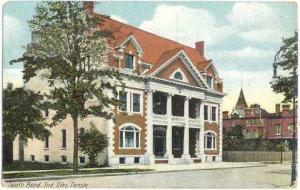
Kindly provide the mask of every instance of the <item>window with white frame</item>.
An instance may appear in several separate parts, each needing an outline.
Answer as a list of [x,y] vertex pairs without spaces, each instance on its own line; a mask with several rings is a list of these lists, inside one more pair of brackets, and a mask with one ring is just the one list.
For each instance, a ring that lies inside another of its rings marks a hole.
[[119,94],[120,108],[121,111],[127,111],[127,92],[120,92]]
[[208,118],[208,106],[206,105],[204,105],[204,120],[206,120],[207,122]]
[[216,149],[216,135],[212,132],[207,132],[206,134],[205,132],[204,139],[204,145],[205,149],[209,150],[213,150]]
[[217,107],[213,106],[211,108],[211,119],[212,121],[216,121],[216,115],[217,111],[216,113],[216,108]]
[[137,114],[142,114],[143,107],[142,104],[142,93],[139,92],[139,91],[128,89],[129,90],[119,92],[119,99],[120,103],[119,108],[120,111],[127,112],[130,114],[134,113]]
[[179,80],[183,80],[182,74],[180,72],[176,72],[174,75],[174,79]]
[[140,130],[136,127],[133,125],[127,124],[129,125],[123,126],[125,127],[120,128],[120,134],[119,138],[120,148],[139,148],[140,146]]
[[133,93],[132,97],[133,95],[132,101],[133,99],[133,112],[140,112],[140,94],[134,93]]
[[134,68],[134,56],[130,54],[125,54],[125,68],[128,69],[133,70]]
[[217,106],[209,105],[204,105],[204,120],[206,121],[213,122],[217,122],[218,118],[218,110]]
[[213,77],[209,76],[207,76],[207,83],[210,88],[214,87],[213,86]]
[[275,127],[275,134],[277,135],[281,135],[281,125],[280,124],[276,124]]

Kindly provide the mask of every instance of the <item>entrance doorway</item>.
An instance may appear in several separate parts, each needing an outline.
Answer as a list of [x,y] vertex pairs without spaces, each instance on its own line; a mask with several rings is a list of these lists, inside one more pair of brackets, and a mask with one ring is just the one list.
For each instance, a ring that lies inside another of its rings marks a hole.
[[174,156],[174,158],[180,158],[183,153],[183,140],[184,128],[182,127],[172,127],[172,153]]
[[164,155],[166,151],[166,126],[160,126],[154,125],[153,128],[153,143],[154,153],[155,157],[164,157]]
[[189,130],[189,153],[192,158],[196,158],[197,156],[197,150],[199,146],[199,130],[201,129],[197,129],[191,128]]

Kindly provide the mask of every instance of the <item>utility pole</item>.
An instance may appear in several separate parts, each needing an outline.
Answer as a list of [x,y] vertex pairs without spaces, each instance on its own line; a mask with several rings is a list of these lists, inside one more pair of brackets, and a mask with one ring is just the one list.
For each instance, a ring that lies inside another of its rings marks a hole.
[[[292,163],[291,170],[292,168],[291,179],[291,185],[295,184],[296,180],[296,100],[297,88],[295,85],[294,89],[293,104],[293,131],[292,148]],[[296,67],[294,67],[293,72],[293,79],[297,81],[296,69]],[[296,85],[297,83],[296,81]]]

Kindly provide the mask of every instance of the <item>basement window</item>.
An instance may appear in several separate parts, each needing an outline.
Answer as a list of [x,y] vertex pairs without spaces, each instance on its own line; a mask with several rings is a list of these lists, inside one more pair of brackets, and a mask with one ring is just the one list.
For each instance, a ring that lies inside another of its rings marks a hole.
[[140,157],[135,157],[134,159],[134,163],[137,164],[139,163]]
[[45,162],[49,162],[49,155],[45,155],[44,158],[45,158]]
[[80,162],[80,164],[85,164],[85,157],[84,156],[80,156],[79,158]]
[[119,164],[125,164],[125,157],[120,157],[119,160]]
[[29,156],[31,157],[31,161],[34,162],[35,160],[35,156],[33,155]]

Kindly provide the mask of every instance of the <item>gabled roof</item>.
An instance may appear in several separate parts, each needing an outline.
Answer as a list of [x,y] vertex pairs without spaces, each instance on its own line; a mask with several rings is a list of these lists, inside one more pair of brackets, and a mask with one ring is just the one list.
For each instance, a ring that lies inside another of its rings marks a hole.
[[148,32],[126,24],[101,15],[97,16],[101,16],[103,21],[99,27],[103,30],[107,30],[112,33],[113,37],[110,43],[115,47],[119,45],[130,36],[133,36],[137,41],[143,51],[142,61],[148,63],[153,64],[157,68],[169,57],[170,57],[180,50],[184,50],[197,69],[201,71],[206,68],[210,61],[207,60],[196,51],[196,49],[168,39]]
[[247,108],[248,107],[244,96],[243,89],[241,88],[238,100],[236,104],[235,108],[241,108],[239,109],[243,108]]

